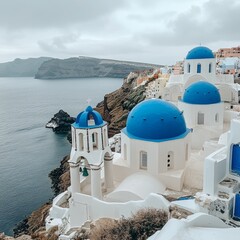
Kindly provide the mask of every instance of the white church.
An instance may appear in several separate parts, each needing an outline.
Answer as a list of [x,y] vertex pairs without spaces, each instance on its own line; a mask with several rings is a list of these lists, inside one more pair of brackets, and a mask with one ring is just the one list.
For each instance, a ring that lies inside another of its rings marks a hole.
[[240,91],[239,85],[234,84],[234,79],[233,75],[225,74],[216,74],[216,60],[213,53],[209,48],[203,46],[199,46],[189,51],[184,61],[184,74],[178,75],[171,75],[168,83],[166,87],[163,95],[163,99],[174,102],[180,100],[186,88],[193,83],[197,81],[205,81],[214,84],[218,88],[221,95],[221,100],[225,102],[230,102],[238,104],[239,100],[238,92]]
[[[162,195],[171,190],[184,195],[186,189],[198,189],[196,196],[186,208],[183,203],[182,207],[193,212],[202,212],[213,215],[225,220],[238,222],[240,218],[240,122],[238,106],[239,85],[235,84],[231,76],[215,75],[216,61],[211,50],[205,47],[201,46],[190,50],[185,60],[184,74],[170,77],[163,95],[163,99],[149,99],[140,103],[132,109],[128,116],[126,126],[121,132],[117,143],[121,152],[112,152],[109,144],[107,123],[103,121],[101,115],[89,106],[77,116],[76,122],[72,126],[72,147],[69,162],[70,167],[71,185],[66,192],[60,194],[53,201],[53,205],[46,220],[46,229],[57,225],[61,234],[59,239],[71,239],[72,229],[79,227],[90,221],[105,217],[113,218],[128,217],[134,212],[142,208],[151,207],[168,210],[170,204]],[[177,201],[179,205],[184,201]]]

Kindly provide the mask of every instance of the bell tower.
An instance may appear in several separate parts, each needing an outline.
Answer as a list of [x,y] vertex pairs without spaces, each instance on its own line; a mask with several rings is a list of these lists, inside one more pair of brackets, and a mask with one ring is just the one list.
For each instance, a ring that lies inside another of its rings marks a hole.
[[90,106],[88,106],[85,110],[78,115],[75,123],[72,124],[72,146],[70,158],[69,162],[70,166],[71,185],[72,193],[81,193],[81,182],[86,181],[91,184],[91,196],[101,199],[102,197],[102,184],[101,173],[104,168],[104,182],[105,188],[113,188],[112,163],[112,153],[108,143],[108,138],[107,123],[102,119],[101,115]]

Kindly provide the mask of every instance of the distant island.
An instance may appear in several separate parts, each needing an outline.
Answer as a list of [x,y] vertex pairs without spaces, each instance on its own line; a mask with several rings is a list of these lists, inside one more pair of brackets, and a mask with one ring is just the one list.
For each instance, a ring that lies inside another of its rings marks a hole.
[[78,78],[104,77],[120,78],[124,78],[131,72],[136,71],[140,71],[152,68],[158,68],[162,66],[158,65],[143,63],[124,61],[113,60],[93,58],[89,57],[81,57],[76,58],[60,59],[52,59],[42,63],[37,72],[34,78],[41,79]]
[[52,58],[46,57],[41,57],[37,58],[33,58],[23,59],[17,58],[13,61],[4,63],[0,63],[0,77],[34,77],[39,68],[43,62],[50,60]]

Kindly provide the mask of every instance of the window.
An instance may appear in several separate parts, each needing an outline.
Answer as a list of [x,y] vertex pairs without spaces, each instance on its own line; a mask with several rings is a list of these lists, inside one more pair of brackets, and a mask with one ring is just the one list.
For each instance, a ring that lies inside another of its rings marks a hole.
[[76,136],[75,135],[76,133],[74,128],[73,127],[71,131],[72,135],[72,146],[75,150],[76,152],[77,148],[76,143],[76,138],[75,140]]
[[94,132],[93,134],[92,132],[92,137],[93,149],[97,149],[98,147],[98,133]]
[[108,146],[107,139],[107,134],[106,129],[104,129],[103,133],[103,137],[104,141],[103,139],[104,145],[104,147]]
[[201,73],[201,64],[197,64],[197,73]]
[[187,66],[187,72],[190,73],[191,67],[189,63]]
[[209,73],[213,72],[212,71],[212,64],[210,62],[209,67]]
[[233,144],[231,148],[232,148],[231,167],[231,172],[235,174],[240,175],[240,160],[239,162],[240,156],[240,148],[239,144]]
[[141,151],[140,154],[140,169],[148,170],[147,169],[147,152],[143,151]]
[[202,125],[204,124],[204,113],[200,112],[198,112],[198,119],[196,120],[198,120],[197,124]]
[[219,113],[215,114],[215,122],[219,122],[219,114],[217,114]]
[[173,167],[173,152],[171,151],[169,151],[167,157],[167,167],[168,169],[172,169]]
[[83,151],[84,149],[83,135],[83,133],[80,133],[79,136],[79,151]]

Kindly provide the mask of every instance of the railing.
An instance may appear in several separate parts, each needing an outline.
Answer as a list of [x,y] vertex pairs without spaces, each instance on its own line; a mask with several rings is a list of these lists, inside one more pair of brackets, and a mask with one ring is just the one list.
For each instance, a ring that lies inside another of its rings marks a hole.
[[69,215],[69,210],[70,209],[61,207],[62,204],[68,201],[68,198],[69,196],[67,191],[63,193],[54,198],[52,207],[51,208],[48,216],[46,219],[46,229],[48,229],[54,226],[58,225],[59,230],[60,232],[64,232],[66,227],[67,227]]
[[62,219],[64,215],[68,212],[68,208],[65,208],[61,207],[62,204],[68,201],[68,193],[66,190],[65,192],[59,195],[55,198],[54,197],[53,204],[53,205],[50,211],[49,216],[52,218],[58,218]]
[[69,225],[68,216],[66,216],[62,218],[62,224],[58,227],[59,231],[59,234],[64,234],[66,231]]

